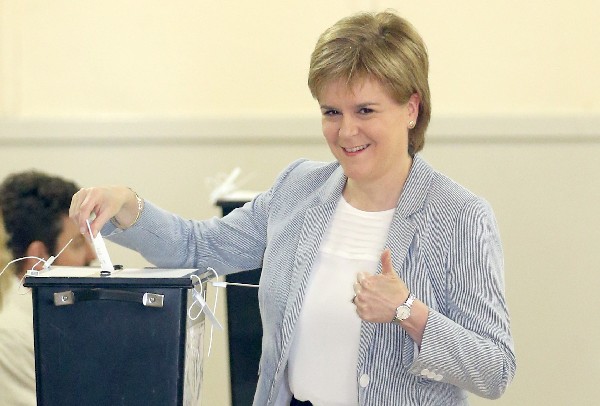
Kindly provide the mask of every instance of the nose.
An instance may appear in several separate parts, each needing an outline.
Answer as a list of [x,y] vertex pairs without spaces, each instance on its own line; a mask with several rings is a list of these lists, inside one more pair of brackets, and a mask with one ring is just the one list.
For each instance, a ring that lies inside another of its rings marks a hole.
[[344,115],[342,118],[339,130],[338,137],[350,137],[355,136],[358,132],[358,126],[356,120],[350,115]]

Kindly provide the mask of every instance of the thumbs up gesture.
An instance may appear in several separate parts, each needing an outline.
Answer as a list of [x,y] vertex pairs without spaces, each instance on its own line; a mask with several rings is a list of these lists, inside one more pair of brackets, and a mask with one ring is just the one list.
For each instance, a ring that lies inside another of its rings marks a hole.
[[362,320],[377,323],[388,323],[394,318],[396,308],[406,300],[409,294],[409,290],[404,282],[398,275],[393,268],[391,257],[391,250],[385,249],[381,256],[382,270],[381,274],[372,275],[360,272],[357,276],[357,281],[354,285],[355,298],[353,299],[358,315]]

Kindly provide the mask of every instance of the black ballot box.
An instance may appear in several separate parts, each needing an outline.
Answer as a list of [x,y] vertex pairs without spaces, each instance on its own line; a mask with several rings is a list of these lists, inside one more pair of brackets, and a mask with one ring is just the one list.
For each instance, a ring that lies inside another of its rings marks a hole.
[[127,269],[115,271],[111,276],[101,276],[97,268],[54,267],[38,276],[26,276],[25,286],[32,289],[37,402],[38,406],[92,405],[96,406],[175,405],[198,406],[200,401],[203,366],[204,315],[197,303],[191,308],[193,301],[192,288],[203,289],[210,275],[197,273],[193,270],[141,269]]

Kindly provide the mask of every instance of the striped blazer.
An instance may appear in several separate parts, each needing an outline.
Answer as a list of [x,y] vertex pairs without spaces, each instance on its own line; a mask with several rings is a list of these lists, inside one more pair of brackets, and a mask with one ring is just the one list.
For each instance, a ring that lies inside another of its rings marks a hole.
[[[394,215],[386,243],[391,249],[394,268],[413,293],[430,308],[420,350],[399,325],[362,322],[358,357],[356,392],[358,403],[365,406],[400,405],[467,405],[467,391],[486,398],[496,398],[502,395],[515,373],[516,364],[504,291],[503,256],[497,225],[491,208],[485,201],[436,171],[416,155]],[[299,160],[284,170],[270,189],[225,217],[201,221],[186,220],[162,210],[148,201],[138,223],[122,233],[109,223],[103,231],[113,241],[136,250],[156,266],[204,269],[209,266],[223,274],[261,268],[259,303],[263,327],[263,336],[259,378],[254,401],[254,406],[289,404],[290,393],[287,388],[286,367],[296,322],[302,307],[306,285],[321,242],[340,198],[346,179],[339,164]]]

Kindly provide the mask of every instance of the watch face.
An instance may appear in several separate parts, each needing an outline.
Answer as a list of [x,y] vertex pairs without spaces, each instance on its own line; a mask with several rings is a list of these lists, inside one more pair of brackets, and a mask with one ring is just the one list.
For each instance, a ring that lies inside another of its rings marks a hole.
[[399,306],[396,311],[396,315],[397,319],[401,321],[404,320],[410,316],[410,310],[408,307],[404,306]]

